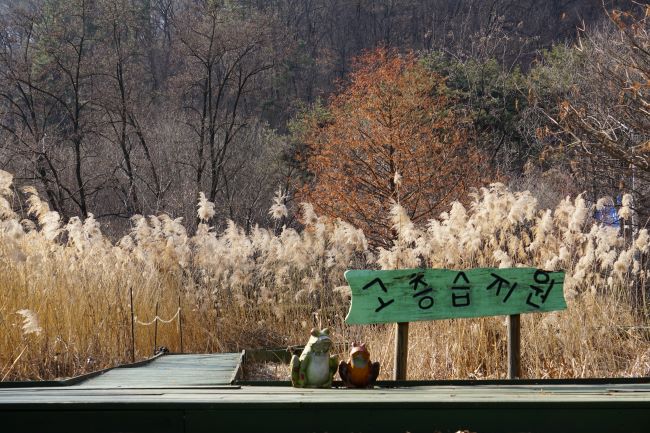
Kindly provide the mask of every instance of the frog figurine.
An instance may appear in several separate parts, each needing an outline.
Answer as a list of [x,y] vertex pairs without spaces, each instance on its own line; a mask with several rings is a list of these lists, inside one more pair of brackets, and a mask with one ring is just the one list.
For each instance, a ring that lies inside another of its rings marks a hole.
[[380,366],[379,362],[370,362],[370,355],[364,343],[358,344],[353,341],[350,353],[350,357],[348,362],[342,361],[339,366],[339,373],[345,385],[349,388],[365,388],[374,386],[379,374]]
[[337,370],[338,362],[338,357],[328,355],[332,344],[330,336],[330,332],[327,327],[320,332],[317,328],[313,328],[310,333],[310,337],[300,356],[293,355],[290,365],[292,386],[300,388],[331,388],[333,377]]

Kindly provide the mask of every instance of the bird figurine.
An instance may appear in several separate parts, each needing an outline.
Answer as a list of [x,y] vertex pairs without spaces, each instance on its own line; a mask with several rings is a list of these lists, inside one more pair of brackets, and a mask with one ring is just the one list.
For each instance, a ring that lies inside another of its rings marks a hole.
[[353,341],[348,362],[341,361],[338,368],[339,374],[346,387],[351,388],[365,388],[374,386],[379,374],[380,366],[379,362],[370,362],[370,355],[364,343],[357,344]]

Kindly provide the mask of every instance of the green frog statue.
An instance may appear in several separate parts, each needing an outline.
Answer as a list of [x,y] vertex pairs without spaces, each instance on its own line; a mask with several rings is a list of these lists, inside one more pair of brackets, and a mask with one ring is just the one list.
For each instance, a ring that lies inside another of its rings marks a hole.
[[313,328],[308,342],[304,348],[300,356],[293,355],[290,365],[292,386],[300,388],[330,388],[332,384],[333,376],[336,372],[338,367],[338,357],[329,355],[332,342],[329,335],[329,330],[327,327],[320,332],[317,328]]

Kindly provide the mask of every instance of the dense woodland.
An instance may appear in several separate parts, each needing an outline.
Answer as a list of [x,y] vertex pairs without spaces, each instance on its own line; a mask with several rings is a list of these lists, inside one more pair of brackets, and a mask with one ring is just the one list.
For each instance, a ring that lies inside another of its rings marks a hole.
[[[376,239],[385,239],[390,226],[368,216],[380,214],[371,204],[401,200],[414,222],[439,213],[451,200],[461,199],[471,188],[499,180],[516,189],[530,189],[542,204],[556,204],[559,197],[584,193],[588,201],[610,194],[614,206],[624,192],[633,196],[634,224],[644,227],[648,213],[649,131],[650,44],[646,7],[635,2],[499,0],[230,0],[0,0],[0,168],[15,174],[16,185],[33,185],[62,219],[93,214],[110,233],[125,228],[133,215],[166,213],[195,226],[199,192],[216,205],[216,222],[228,218],[245,228],[299,224],[294,215],[300,200],[310,200],[321,213],[342,217],[364,228],[372,242],[372,226],[378,227]],[[350,166],[331,163],[338,158],[376,162],[368,171],[379,183],[366,185],[360,180],[334,191],[331,187],[353,172]],[[273,203],[287,206],[290,212],[268,215]],[[335,206],[350,192],[356,201],[348,206]],[[384,113],[400,121],[372,123]],[[374,150],[386,151],[388,158],[374,160]],[[444,163],[427,165],[443,153]],[[16,212],[24,200],[16,193]],[[363,212],[353,206],[366,202]],[[389,136],[388,144],[375,141]]]

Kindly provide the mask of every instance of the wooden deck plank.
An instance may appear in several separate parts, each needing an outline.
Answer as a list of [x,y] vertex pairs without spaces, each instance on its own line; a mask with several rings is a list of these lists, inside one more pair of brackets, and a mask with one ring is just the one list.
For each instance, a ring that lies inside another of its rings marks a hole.
[[454,384],[423,384],[415,386],[379,387],[364,390],[332,389],[298,389],[287,386],[258,386],[242,384],[230,385],[232,376],[239,367],[240,354],[224,355],[167,355],[137,367],[117,368],[75,385],[8,388],[0,388],[0,412],[2,416],[1,432],[36,431],[47,433],[72,432],[220,432],[380,432],[453,432],[466,429],[481,433],[503,432],[605,433],[615,431],[647,433],[650,410],[650,378],[627,382],[565,383],[470,382]]
[[537,386],[522,385],[506,387],[490,386],[485,388],[480,386],[464,387],[424,387],[362,390],[334,389],[304,389],[265,387],[173,388],[91,388],[80,386],[61,388],[6,389],[0,390],[0,406],[19,402],[39,404],[58,404],[62,402],[78,404],[89,403],[116,403],[135,400],[147,404],[165,401],[181,404],[202,402],[207,403],[227,400],[232,403],[277,404],[300,402],[321,404],[342,403],[360,404],[471,403],[479,402],[518,403],[528,402],[532,403],[627,402],[640,402],[650,406],[650,385],[634,385],[610,387],[604,386],[586,386],[582,388],[558,385],[541,388]]
[[[58,399],[47,404],[28,402],[0,403],[0,411],[3,415],[3,432],[36,431],[49,433],[68,432],[178,432],[194,433],[205,432],[350,432],[450,432],[467,429],[475,432],[530,433],[606,433],[617,431],[632,433],[647,433],[650,404],[647,399],[632,401],[608,399],[595,401],[535,399],[500,400],[491,396],[471,399],[451,398],[428,401],[419,400],[330,398],[323,401],[305,397],[307,393],[296,393],[278,400],[273,393],[278,388],[273,388],[259,400],[248,398],[238,401],[239,391],[209,395],[188,394],[181,400],[178,395],[165,393],[158,395],[144,394],[116,397],[108,402],[102,396],[84,397],[83,404],[74,399]],[[355,394],[344,389],[312,394],[342,396]]]
[[169,355],[158,358],[145,365],[137,367],[124,367],[112,369],[98,376],[86,380],[74,386],[86,388],[134,388],[161,387],[201,386],[212,385],[227,385],[231,384],[240,368],[242,355],[238,353],[227,353],[225,354],[195,354]]

